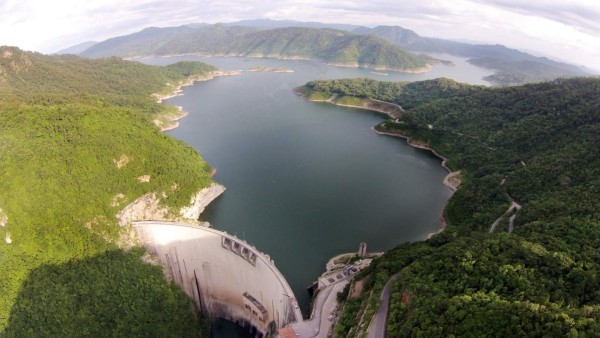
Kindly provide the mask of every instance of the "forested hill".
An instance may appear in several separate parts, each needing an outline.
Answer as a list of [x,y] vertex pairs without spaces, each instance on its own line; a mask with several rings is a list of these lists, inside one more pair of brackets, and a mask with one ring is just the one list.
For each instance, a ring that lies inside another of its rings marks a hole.
[[445,53],[469,58],[472,64],[494,70],[495,74],[489,76],[485,79],[497,85],[511,85],[547,81],[562,77],[589,75],[586,71],[577,66],[536,56],[500,45],[472,44],[422,36],[411,30],[397,26],[378,26],[373,28],[306,22],[262,20],[248,20],[235,23],[209,25],[205,24],[193,24],[176,27],[157,28],[153,27],[129,35],[117,37],[95,44],[79,54],[89,57],[119,56],[126,57],[196,53],[211,55],[241,55],[310,58],[331,63],[358,64],[366,67],[408,70],[422,68],[426,64],[433,64],[435,60],[414,54],[429,53]]
[[[377,260],[363,276],[373,293],[363,291],[362,296],[348,300],[337,330],[341,335],[366,329],[367,321],[359,321],[365,308],[369,319],[379,292],[390,276],[400,273],[394,285],[387,334],[394,337],[410,335],[429,337],[454,336],[596,336],[600,330],[600,185],[600,78],[574,78],[544,83],[504,88],[489,88],[465,85],[446,79],[400,84],[363,79],[309,82],[303,90],[308,95],[327,96],[333,94],[376,98],[401,105],[406,110],[398,122],[387,121],[376,128],[382,131],[404,135],[431,146],[449,158],[450,168],[462,171],[463,184],[451,198],[445,212],[448,228],[428,241],[401,245]],[[513,201],[523,206],[505,213]],[[514,215],[513,232],[510,224]]]
[[396,44],[405,49],[416,52],[437,53],[444,53],[461,56],[470,57],[469,62],[478,66],[496,70],[495,74],[485,77],[488,81],[500,85],[507,85],[520,84],[552,80],[561,77],[567,77],[589,75],[579,67],[543,57],[537,57],[527,53],[500,45],[471,44],[435,38],[425,37],[419,35],[413,31],[399,26],[379,26],[372,28],[362,27],[355,29],[353,33],[374,35]]
[[127,57],[150,55],[164,55],[184,53],[200,53],[210,55],[226,55],[289,58],[307,58],[340,65],[399,70],[404,71],[422,71],[439,61],[433,58],[408,52],[396,45],[377,37],[359,35],[333,29],[303,28],[281,28],[262,30],[257,28],[228,26],[219,24],[194,28],[187,26],[171,28],[150,28],[138,33],[111,39],[97,44],[82,53],[83,56],[94,57],[117,55]]
[[[180,63],[162,68],[144,65],[115,58],[91,60],[73,56],[50,56],[22,51],[12,47],[0,47],[0,236],[2,240],[0,246],[0,331],[5,337],[134,336],[203,336],[202,319],[195,313],[188,297],[177,287],[166,281],[160,267],[142,263],[143,250],[122,251],[115,243],[129,238],[122,236],[129,230],[118,226],[115,214],[130,202],[150,191],[165,196],[161,201],[166,207],[176,209],[188,203],[192,194],[211,183],[208,166],[194,149],[160,132],[151,120],[171,109],[156,103],[153,93],[171,90],[173,85],[191,76],[206,74],[215,68],[199,63]],[[150,181],[138,179],[146,174]]]

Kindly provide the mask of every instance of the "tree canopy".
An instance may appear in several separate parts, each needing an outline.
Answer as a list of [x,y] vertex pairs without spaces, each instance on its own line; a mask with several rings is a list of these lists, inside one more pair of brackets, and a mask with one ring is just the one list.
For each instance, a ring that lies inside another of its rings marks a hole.
[[[361,276],[368,280],[366,290],[372,290],[371,296],[349,300],[337,330],[341,337],[367,329],[360,316],[376,306],[378,295],[389,276],[400,273],[393,286],[388,327],[388,336],[438,337],[443,336],[597,336],[600,331],[600,297],[599,289],[600,255],[600,78],[574,78],[514,87],[492,88],[465,85],[446,79],[409,83],[380,82],[364,79],[355,79],[309,82],[302,90],[308,95],[320,92],[324,97],[333,94],[372,98],[400,104],[405,110],[398,121],[389,120],[377,126],[378,130],[401,135],[428,145],[447,157],[450,168],[462,171],[463,184],[450,199],[444,213],[448,225],[443,232],[424,242],[402,244],[376,260]],[[521,205],[522,209],[505,213],[512,201]],[[500,223],[491,234],[490,227],[497,219]],[[510,231],[510,216],[514,216],[514,231]]]
[[[48,56],[0,46],[0,212],[5,221],[0,228],[0,266],[2,270],[0,281],[0,329],[8,336],[76,336],[83,335],[148,336],[149,329],[160,336],[204,335],[203,322],[184,293],[165,279],[161,268],[143,263],[140,250],[124,252],[117,246],[129,229],[118,226],[115,214],[130,202],[150,191],[163,195],[162,203],[174,210],[188,203],[192,194],[211,183],[210,168],[194,149],[160,132],[152,122],[153,118],[169,109],[157,103],[152,94],[169,91],[186,77],[206,74],[215,68],[204,64],[186,62],[164,67],[148,66],[115,58],[92,60],[71,56]],[[150,176],[149,182],[140,182],[139,176]]]

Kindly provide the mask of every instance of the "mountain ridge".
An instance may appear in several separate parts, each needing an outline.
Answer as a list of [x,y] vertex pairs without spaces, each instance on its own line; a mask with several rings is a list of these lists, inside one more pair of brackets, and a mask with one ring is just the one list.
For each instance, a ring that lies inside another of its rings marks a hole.
[[378,26],[373,28],[361,27],[354,30],[355,33],[376,35],[409,50],[416,52],[435,53],[444,53],[471,58],[467,61],[478,66],[495,70],[496,74],[488,76],[486,80],[499,85],[506,85],[545,81],[561,77],[590,75],[587,71],[578,66],[556,61],[544,56],[540,57],[515,49],[498,44],[473,44],[428,37],[423,37],[411,30],[398,26]]
[[[342,30],[346,34],[369,35],[376,36],[407,51],[415,53],[443,53],[469,58],[468,62],[481,67],[494,70],[495,74],[485,77],[487,81],[497,85],[509,85],[552,80],[560,77],[583,76],[591,74],[589,69],[558,61],[542,56],[537,56],[501,45],[467,43],[422,36],[411,30],[398,26],[377,26],[372,28],[361,26],[285,20],[270,20],[256,19],[210,25],[201,23],[157,29],[152,37],[143,35],[151,32],[144,30],[128,35],[109,39],[87,49],[80,54],[89,57],[97,57],[113,55],[124,57],[155,56],[176,54],[197,53],[208,55],[245,55],[249,47],[243,43],[244,35],[270,31],[277,35],[278,30],[296,27],[325,30],[332,29]],[[335,64],[335,54],[349,53],[346,49],[337,51],[330,49],[327,58],[323,55],[294,55],[292,56],[314,59]],[[389,64],[383,67],[379,64],[361,61],[356,54],[355,65],[371,68],[384,68],[392,70],[406,70],[406,67],[400,67],[396,64]],[[387,60],[395,58],[385,52],[371,56],[371,59]],[[254,50],[256,56],[282,57],[281,53],[261,54]],[[173,29],[188,30],[175,33]],[[232,48],[236,45],[244,50]],[[388,52],[392,49],[382,46]]]
[[312,59],[338,65],[413,72],[425,71],[433,64],[440,61],[434,58],[409,52],[380,38],[355,34],[348,32],[326,28],[292,27],[270,29],[266,30],[250,27],[230,26],[217,24],[194,29],[187,26],[168,28],[151,28],[129,35],[110,39],[97,44],[80,54],[87,57],[100,57],[114,55],[125,57],[134,57],[150,55],[163,55],[193,53],[212,55],[247,56]]

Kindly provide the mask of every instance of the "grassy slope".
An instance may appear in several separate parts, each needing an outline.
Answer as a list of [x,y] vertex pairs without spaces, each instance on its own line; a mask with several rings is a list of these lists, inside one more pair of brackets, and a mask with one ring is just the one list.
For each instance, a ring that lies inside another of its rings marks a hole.
[[[368,280],[367,286],[376,296],[388,277],[402,270],[395,286],[388,328],[391,336],[446,336],[451,334],[469,336],[560,336],[581,334],[596,335],[600,327],[600,296],[598,292],[600,219],[600,170],[600,114],[600,79],[582,78],[517,87],[489,88],[464,85],[444,79],[405,84],[379,82],[364,79],[310,82],[303,90],[378,98],[402,105],[406,110],[402,117],[403,123],[384,122],[378,129],[410,136],[429,144],[450,158],[450,167],[462,170],[466,181],[450,200],[445,212],[449,225],[445,231],[428,241],[401,245],[378,259],[364,275]],[[361,329],[360,316],[378,303],[367,296],[350,302],[338,326],[338,333],[343,335]],[[516,215],[516,231],[508,234],[506,218],[494,234],[487,234],[491,223],[505,211],[512,198],[524,206]]]
[[[164,192],[168,196],[163,202],[174,208],[189,203],[190,195],[211,182],[208,166],[195,150],[170,137],[163,135],[151,122],[152,117],[166,109],[156,103],[151,94],[167,89],[166,83],[175,84],[190,75],[208,73],[213,67],[196,63],[184,63],[162,68],[147,66],[118,59],[88,60],[70,56],[53,57],[23,52],[15,48],[1,47],[0,52],[0,181],[0,206],[8,217],[8,224],[0,229],[2,239],[9,234],[13,243],[0,245],[1,278],[0,325],[8,336],[22,336],[26,326],[29,335],[78,335],[82,332],[140,336],[144,326],[175,336],[185,331],[202,335],[198,317],[191,310],[190,301],[176,288],[165,281],[160,268],[140,263],[138,251],[124,253],[111,243],[125,230],[118,227],[114,214],[126,204],[147,192]],[[119,314],[111,320],[100,320],[105,308]],[[115,164],[124,154],[130,161],[120,169]],[[142,175],[151,175],[150,183],[140,183],[136,178]],[[125,195],[117,206],[111,204],[118,193]],[[146,300],[139,300],[138,288],[145,290]],[[153,299],[157,303],[152,307],[144,302]],[[87,275],[91,276],[83,281],[77,277]],[[109,290],[120,292],[108,296]],[[99,274],[91,270],[110,272]]]

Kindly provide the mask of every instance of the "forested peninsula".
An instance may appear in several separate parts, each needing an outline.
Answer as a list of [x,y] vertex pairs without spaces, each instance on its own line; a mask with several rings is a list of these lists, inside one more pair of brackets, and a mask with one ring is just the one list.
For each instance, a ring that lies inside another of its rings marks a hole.
[[381,38],[373,36],[365,36],[337,30],[293,27],[262,30],[246,27],[231,27],[218,24],[199,28],[192,28],[187,26],[166,28],[149,28],[137,33],[110,39],[95,45],[85,51],[81,55],[91,57],[111,56],[134,57],[153,55],[198,54],[212,56],[234,56],[263,57],[289,59],[311,59],[338,66],[393,70],[411,73],[426,72],[434,64],[441,62],[435,58],[410,52]]
[[[574,78],[521,86],[492,88],[462,84],[446,79],[409,83],[380,82],[368,79],[353,79],[309,82],[297,91],[310,98],[344,97],[347,102],[374,99],[400,105],[404,110],[400,115],[377,126],[377,130],[400,135],[431,147],[448,158],[448,166],[453,170],[461,170],[463,183],[451,198],[443,214],[448,224],[444,231],[423,242],[405,243],[386,253],[355,279],[365,282],[361,296],[340,295],[345,301],[343,313],[336,329],[338,336],[356,336],[365,331],[379,302],[379,294],[391,276],[398,276],[392,284],[390,313],[387,328],[389,337],[413,336],[424,337],[460,336],[554,336],[597,336],[600,329],[600,124],[600,78]],[[515,202],[523,208],[509,208]]]
[[22,51],[13,47],[0,47],[0,230],[0,268],[0,331],[2,336],[11,337],[36,336],[40,337],[99,336],[132,337],[136,336],[189,337],[207,336],[206,322],[180,288],[166,280],[161,267],[143,262],[150,260],[136,244],[130,228],[119,224],[115,215],[133,201],[148,194],[157,197],[165,218],[174,217],[198,191],[211,185],[210,168],[194,149],[162,133],[152,120],[172,113],[177,109],[157,104],[155,94],[167,94],[190,78],[210,76],[216,69],[198,62],[182,62],[163,67],[148,66],[115,58],[91,60],[73,56],[50,56]]

